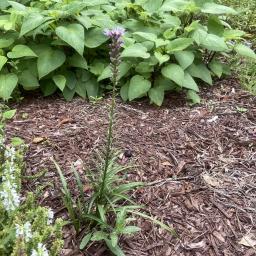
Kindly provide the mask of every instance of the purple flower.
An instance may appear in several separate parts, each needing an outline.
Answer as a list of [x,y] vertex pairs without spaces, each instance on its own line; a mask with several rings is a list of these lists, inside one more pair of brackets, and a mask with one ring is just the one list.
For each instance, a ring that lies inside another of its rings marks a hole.
[[121,27],[115,27],[117,28],[109,29],[105,29],[104,31],[104,35],[105,35],[111,38],[116,39],[117,39],[123,36],[125,32],[125,29]]

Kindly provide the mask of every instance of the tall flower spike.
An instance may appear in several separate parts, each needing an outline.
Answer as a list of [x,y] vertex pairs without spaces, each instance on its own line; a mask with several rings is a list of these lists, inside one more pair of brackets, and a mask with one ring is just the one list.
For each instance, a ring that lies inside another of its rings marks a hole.
[[109,46],[110,50],[109,54],[110,56],[112,76],[112,80],[114,87],[117,85],[118,81],[118,74],[119,72],[118,67],[121,61],[120,57],[121,55],[120,51],[123,44],[123,38],[122,38],[125,33],[125,29],[121,27],[117,27],[113,29],[105,29],[103,33],[111,39],[111,42]]
[[100,186],[99,199],[101,201],[103,196],[103,192],[105,187],[107,174],[112,148],[112,144],[113,136],[112,132],[113,128],[114,114],[116,103],[115,104],[116,92],[116,88],[118,84],[119,79],[118,74],[119,76],[119,65],[121,62],[121,48],[123,44],[124,43],[122,38],[125,32],[124,28],[119,27],[112,29],[105,29],[103,33],[111,39],[109,55],[110,55],[110,65],[112,73],[112,77],[111,78],[113,86],[112,91],[112,101],[110,109],[109,119],[109,123],[107,137],[106,151],[105,156],[102,182]]

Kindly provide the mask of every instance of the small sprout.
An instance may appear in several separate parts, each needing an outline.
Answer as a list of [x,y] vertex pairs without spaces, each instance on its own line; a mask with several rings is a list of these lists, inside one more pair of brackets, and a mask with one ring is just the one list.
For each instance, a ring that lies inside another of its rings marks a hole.
[[245,113],[249,110],[246,108],[240,107],[236,106],[236,111],[240,113]]

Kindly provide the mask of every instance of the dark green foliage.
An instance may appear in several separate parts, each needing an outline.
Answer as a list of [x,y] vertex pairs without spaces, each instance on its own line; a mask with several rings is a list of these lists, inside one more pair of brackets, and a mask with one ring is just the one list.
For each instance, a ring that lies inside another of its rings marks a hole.
[[235,52],[241,55],[255,59],[255,53],[248,47],[243,44],[243,31],[231,29],[226,21],[238,13],[233,9],[222,5],[216,4],[211,0],[137,0],[133,1],[125,0],[114,1],[110,0],[66,0],[59,3],[52,1],[2,1],[0,5],[0,67],[0,98],[8,101],[18,84],[25,90],[40,89],[45,97],[59,91],[66,100],[71,100],[76,94],[84,98],[99,97],[110,88],[109,81],[111,74],[108,62],[108,38],[103,35],[103,29],[122,25],[126,30],[124,49],[122,55],[123,62],[120,68],[121,80],[119,84],[121,97],[125,100],[132,100],[145,96],[149,96],[151,102],[157,105],[161,105],[167,91],[184,89],[192,101],[199,102],[198,92],[200,79],[203,83],[212,84],[212,76],[221,76],[227,73],[227,66],[218,61],[218,57]]

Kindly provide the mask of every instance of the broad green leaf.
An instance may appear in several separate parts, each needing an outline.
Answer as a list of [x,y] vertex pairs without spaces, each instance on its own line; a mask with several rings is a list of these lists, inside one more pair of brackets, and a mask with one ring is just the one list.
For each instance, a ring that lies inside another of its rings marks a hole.
[[151,85],[150,81],[145,79],[144,77],[139,75],[136,75],[132,77],[130,81],[128,95],[130,101],[143,96],[148,92],[151,86]]
[[7,55],[9,58],[13,58],[30,57],[37,57],[37,56],[28,46],[24,45],[18,45],[14,46],[11,52],[7,53]]
[[120,95],[123,101],[127,101],[129,99],[128,95],[129,89],[129,82],[126,83],[126,84],[121,87],[120,91]]
[[70,71],[67,71],[62,74],[65,76],[66,80],[66,87],[67,87],[71,90],[73,90],[76,86],[77,82],[77,78],[74,72]]
[[5,10],[10,4],[9,5],[8,0],[1,0],[0,5],[0,10]]
[[220,19],[216,16],[213,15],[209,17],[208,22],[208,33],[210,34],[214,34],[220,36],[222,36],[224,31],[224,27]]
[[84,99],[86,99],[87,95],[87,92],[85,82],[81,81],[78,81],[76,85],[75,91],[78,95]]
[[90,233],[85,236],[83,238],[80,244],[79,249],[82,250],[85,248],[91,239],[92,235],[92,233]]
[[199,104],[201,101],[201,99],[199,95],[193,90],[188,90],[187,93],[187,98],[192,101],[192,104]]
[[61,39],[72,47],[82,56],[84,51],[84,29],[82,25],[78,24],[70,24],[70,25],[63,27],[65,26],[60,26],[56,28],[56,33]]
[[175,12],[182,11],[185,6],[186,6],[188,2],[185,0],[166,0],[160,9],[160,11],[168,11],[168,12],[170,11]]
[[163,0],[145,0],[147,1],[143,1],[143,3],[142,7],[147,11],[151,13],[158,11],[161,6],[162,6]]
[[175,64],[170,64],[162,68],[161,72],[163,76],[173,81],[180,86],[184,85],[183,84],[184,78],[184,71],[179,65]]
[[14,1],[8,1],[11,5],[13,9],[17,10],[18,11],[22,11],[20,12],[25,11],[26,11],[26,6],[20,3],[18,3]]
[[99,89],[99,85],[97,81],[95,81],[97,80],[93,78],[91,79],[86,82],[85,81],[86,92],[87,90],[87,95],[89,99],[92,97],[94,98],[98,96]]
[[191,51],[182,51],[174,53],[175,57],[179,64],[184,70],[193,63],[195,57],[193,52]]
[[54,75],[56,76],[52,76],[54,77],[52,78],[57,87],[62,91],[64,90],[66,84],[66,80],[65,76],[61,75]]
[[226,40],[230,40],[239,39],[245,35],[245,32],[240,30],[239,30],[228,29],[224,31],[223,35]]
[[199,29],[194,30],[191,34],[191,36],[197,44],[198,45],[202,45],[200,44],[204,41],[208,34],[204,29],[199,28]]
[[3,120],[7,120],[11,119],[15,116],[16,112],[16,109],[12,109],[14,110],[10,110],[3,112],[3,115],[2,116]]
[[62,93],[66,101],[71,101],[73,98],[75,94],[75,88],[71,89],[67,86],[66,86],[63,91]]
[[174,29],[170,28],[168,29],[165,31],[164,31],[163,35],[165,39],[171,39],[169,40],[176,38],[177,36],[176,35],[177,29]]
[[157,36],[155,34],[151,33],[140,32],[136,32],[132,34],[134,34],[134,35],[149,41],[151,41],[155,42],[157,40]]
[[[119,79],[126,75],[130,69],[131,68],[131,64],[126,62],[122,62],[119,67]],[[98,81],[100,81],[111,77],[112,75],[112,74],[111,70],[110,65],[108,66],[102,71],[100,76],[98,77]]]
[[85,15],[80,15],[82,16],[77,16],[76,19],[87,29],[91,28],[92,26],[91,20],[90,17],[89,17]]
[[155,52],[154,55],[158,61],[159,63],[159,65],[161,65],[166,62],[170,59],[170,56],[166,54],[163,55],[163,54],[159,52]]
[[148,93],[149,97],[152,102],[158,106],[161,106],[163,102],[164,98],[164,89],[160,87],[154,87],[150,89]]
[[124,49],[121,55],[123,57],[127,57],[138,58],[138,57],[147,59],[148,57],[149,59],[150,55],[151,54],[147,53],[147,48],[145,47],[141,44],[137,43],[138,44],[131,45]]
[[256,55],[254,51],[250,48],[242,44],[239,44],[234,47],[236,48],[234,48],[237,53],[242,56],[245,57],[256,59]]
[[207,34],[201,41],[201,45],[205,48],[211,51],[215,51],[219,52],[220,51],[224,51],[228,50],[228,48],[223,37],[220,37],[216,35],[211,34]]
[[86,69],[88,68],[86,59],[82,56],[76,53],[70,57],[69,60],[69,64],[70,66],[79,68]]
[[191,38],[178,38],[176,39],[171,41],[166,47],[168,53],[174,52],[181,51],[185,49],[191,45],[193,44],[193,39]]
[[7,58],[4,56],[0,56],[0,71],[1,71],[3,67],[6,63],[7,62]]
[[159,87],[165,91],[169,91],[174,90],[177,86],[174,82],[166,78],[161,75],[159,76],[155,79],[154,84],[155,87]]
[[145,42],[141,42],[141,45],[145,47],[146,47],[147,51],[151,51],[154,47],[154,42],[150,41],[143,41]]
[[185,72],[184,79],[182,86],[183,87],[187,88],[188,89],[195,90],[193,91],[199,92],[199,89],[196,83],[189,73]]
[[199,78],[209,84],[212,85],[212,79],[210,71],[207,68],[204,64],[200,64],[198,65],[192,64],[187,70],[190,75],[194,77]]
[[19,84],[21,84],[25,90],[33,90],[40,87],[38,86],[40,86],[36,75],[28,69],[22,71],[18,78],[19,78]]
[[98,15],[94,15],[91,19],[92,25],[95,27],[99,27],[104,29],[105,28],[111,28],[115,26],[116,24],[110,17],[108,14],[104,14],[102,13]]
[[50,20],[52,18],[46,18],[42,15],[39,13],[31,13],[24,18],[20,32],[20,37],[21,37],[31,31],[43,24],[45,22]]
[[101,75],[104,70],[106,66],[104,62],[99,59],[95,59],[91,65],[89,66],[90,72],[97,76]]
[[175,29],[179,28],[181,24],[181,19],[180,21],[179,17],[169,14],[165,14],[161,15],[163,16],[163,21],[164,23],[162,24],[162,28],[167,29]]
[[234,15],[238,13],[233,9],[233,8],[222,5],[221,5],[214,3],[206,3],[202,6],[201,10],[203,13],[214,14],[220,15],[223,14],[232,14]]
[[40,88],[43,93],[44,96],[46,97],[51,95],[55,93],[57,89],[57,87],[52,80],[44,80],[40,82]]
[[17,84],[18,80],[18,78],[16,74],[10,73],[8,74],[1,74],[0,77],[0,98],[4,99],[2,100],[7,100],[11,98],[11,95]]
[[147,61],[148,62],[144,61],[139,63],[138,63],[137,67],[136,65],[135,71],[141,74],[149,73],[153,72],[154,69],[152,65],[149,65],[151,64]]
[[191,32],[196,30],[200,28],[201,25],[200,24],[198,20],[194,21],[190,24],[191,25],[186,26],[184,30],[187,32]]
[[58,50],[54,50],[50,48],[49,48],[41,53],[38,58],[37,63],[39,78],[40,79],[59,67],[65,62],[66,57],[63,51]]
[[155,42],[156,48],[163,46],[164,46],[168,45],[169,41],[170,40],[166,40],[159,38],[161,39],[157,39]]
[[86,47],[91,48],[95,48],[101,45],[109,39],[103,34],[103,30],[99,28],[94,28],[85,32],[85,42],[84,42]]
[[15,40],[12,38],[0,38],[0,50],[2,48],[6,48],[10,46],[14,43]]
[[213,73],[219,77],[219,79],[222,75],[223,71],[223,67],[222,63],[218,62],[220,61],[214,60],[209,63],[209,67]]

